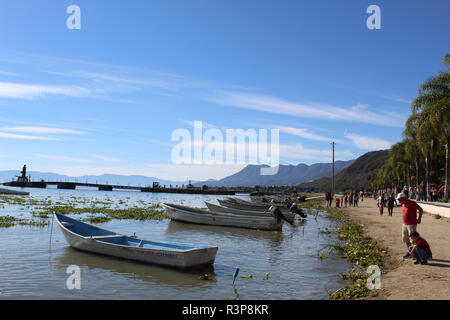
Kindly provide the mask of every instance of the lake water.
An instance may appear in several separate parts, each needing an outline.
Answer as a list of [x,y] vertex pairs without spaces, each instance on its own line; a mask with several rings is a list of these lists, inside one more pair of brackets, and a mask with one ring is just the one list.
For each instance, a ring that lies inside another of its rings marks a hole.
[[[339,255],[326,251],[326,259],[318,260],[317,255],[322,248],[333,240],[334,235],[320,231],[336,228],[335,224],[320,214],[316,217],[310,215],[305,223],[299,220],[292,226],[285,224],[282,231],[262,231],[234,228],[197,225],[167,220],[158,221],[114,220],[96,225],[103,228],[130,235],[134,233],[145,240],[219,246],[214,268],[186,272],[82,252],[69,247],[56,224],[44,227],[28,226],[16,226],[0,229],[0,299],[218,299],[328,299],[328,293],[346,285],[337,275],[348,271],[351,265]],[[69,190],[47,189],[28,189],[31,199],[61,202],[106,201],[118,206],[140,206],[168,202],[205,208],[203,201],[216,202],[224,196],[175,194],[158,194],[122,191],[107,192],[85,189]],[[28,219],[35,205],[0,204],[0,216],[10,215]],[[69,265],[78,265],[81,271],[81,290],[69,290],[65,284],[69,276],[66,272]],[[209,272],[215,276],[213,281],[202,280],[200,276]],[[233,287],[233,275],[237,267],[240,271]],[[72,215],[76,220],[80,215]]]

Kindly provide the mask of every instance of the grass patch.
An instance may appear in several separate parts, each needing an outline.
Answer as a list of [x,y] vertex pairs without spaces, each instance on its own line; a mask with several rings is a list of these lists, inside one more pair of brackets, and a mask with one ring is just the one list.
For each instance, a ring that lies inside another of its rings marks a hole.
[[56,213],[65,215],[74,214],[102,214],[107,216],[111,219],[123,219],[146,220],[161,220],[169,218],[162,210],[157,210],[151,207],[145,208],[137,207],[112,209],[107,207],[99,207],[95,206],[87,207],[77,207],[70,205],[65,205],[61,206],[57,205],[55,206],[51,206],[39,208],[42,211],[36,211],[32,212],[32,215],[38,217],[48,217],[51,215]]
[[113,219],[107,216],[90,216],[88,217],[80,220],[83,222],[96,223],[104,223],[112,220]]
[[40,226],[39,227],[47,226],[49,225],[49,221],[42,220],[42,219],[38,220],[30,219],[26,219],[18,218],[10,216],[0,216],[0,228],[6,228],[11,227],[17,225]]
[[378,266],[381,269],[383,269],[384,263],[385,252],[378,248],[377,243],[369,237],[365,236],[362,228],[360,224],[354,221],[347,219],[344,213],[338,208],[326,208],[321,201],[314,204],[310,204],[310,208],[317,204],[317,209],[327,211],[326,218],[341,223],[337,231],[338,235],[338,240],[334,243],[328,246],[343,255],[346,259],[354,264],[352,270],[346,275],[340,274],[341,279],[349,281],[348,285],[328,295],[331,299],[342,300],[348,300],[364,298],[371,293],[367,286],[367,279],[372,275],[366,272],[367,268],[372,265]]

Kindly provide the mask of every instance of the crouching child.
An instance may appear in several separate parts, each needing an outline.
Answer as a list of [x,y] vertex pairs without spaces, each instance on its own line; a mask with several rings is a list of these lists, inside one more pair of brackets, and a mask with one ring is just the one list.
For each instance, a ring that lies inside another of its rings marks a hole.
[[409,250],[412,257],[415,261],[414,263],[417,264],[427,264],[429,259],[432,259],[432,252],[430,247],[428,243],[425,239],[421,238],[419,233],[417,232],[412,232],[410,236],[412,244],[412,246],[410,246],[410,250]]

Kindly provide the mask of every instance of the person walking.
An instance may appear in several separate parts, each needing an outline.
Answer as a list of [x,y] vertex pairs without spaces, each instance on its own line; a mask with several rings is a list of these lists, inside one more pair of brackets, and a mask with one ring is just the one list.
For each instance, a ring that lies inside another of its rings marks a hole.
[[384,203],[383,198],[381,195],[377,200],[377,205],[379,209],[380,216],[382,216],[384,211]]
[[359,197],[358,193],[356,192],[355,192],[353,201],[354,203],[354,207],[358,207]]
[[329,209],[332,205],[332,202],[333,198],[331,194],[331,192],[327,192],[326,195],[327,206]]
[[397,205],[397,201],[394,196],[394,194],[391,194],[387,200],[388,214],[390,216],[392,216],[393,212],[394,205]]

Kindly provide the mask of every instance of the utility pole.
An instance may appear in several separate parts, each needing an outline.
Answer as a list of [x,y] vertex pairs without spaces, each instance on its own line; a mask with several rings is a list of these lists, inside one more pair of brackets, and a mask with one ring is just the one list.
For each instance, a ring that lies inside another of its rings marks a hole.
[[331,143],[332,147],[332,180],[331,191],[332,197],[334,197],[335,191],[335,183],[334,179],[335,173],[335,147],[336,143],[334,142]]

